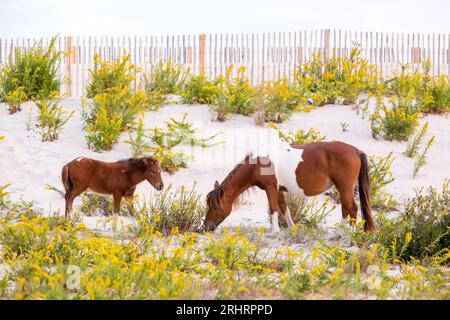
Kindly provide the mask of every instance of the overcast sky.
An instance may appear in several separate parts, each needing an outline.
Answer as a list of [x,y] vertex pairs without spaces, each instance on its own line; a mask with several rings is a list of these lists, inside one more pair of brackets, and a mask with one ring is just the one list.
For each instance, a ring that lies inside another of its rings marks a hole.
[[379,0],[375,1],[351,0],[219,0],[177,0],[160,1],[152,0],[73,0],[69,1],[53,0],[0,0],[0,37],[31,37],[50,36],[59,33],[63,35],[144,35],[218,33],[223,32],[244,33],[278,31],[291,31],[328,28],[364,31],[415,32],[425,33],[432,32],[450,33],[450,0]]

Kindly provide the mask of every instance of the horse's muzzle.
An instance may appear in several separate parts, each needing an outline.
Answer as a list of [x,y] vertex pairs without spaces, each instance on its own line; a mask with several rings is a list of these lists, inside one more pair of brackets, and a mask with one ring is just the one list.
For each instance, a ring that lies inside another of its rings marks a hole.
[[161,183],[157,185],[156,188],[158,191],[159,191],[163,190],[164,186],[164,185],[165,184]]
[[206,232],[211,232],[215,230],[217,228],[214,226],[210,226],[204,225],[203,228]]

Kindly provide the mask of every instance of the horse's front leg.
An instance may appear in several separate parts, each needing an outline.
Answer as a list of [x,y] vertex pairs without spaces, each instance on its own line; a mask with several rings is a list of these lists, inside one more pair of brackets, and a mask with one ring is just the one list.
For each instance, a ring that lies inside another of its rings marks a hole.
[[134,216],[134,208],[133,201],[134,193],[136,188],[134,187],[127,192],[124,197],[127,202],[127,206],[129,213],[130,216]]
[[117,214],[117,216],[120,212],[121,198],[122,200],[123,195],[124,194],[120,193],[117,192],[113,194],[114,210],[114,214]]
[[266,187],[266,189],[265,189],[269,204],[270,217],[272,229],[272,233],[279,233],[280,231],[279,223],[278,218],[280,210],[281,211],[278,204],[278,192],[276,186],[272,186],[270,187]]

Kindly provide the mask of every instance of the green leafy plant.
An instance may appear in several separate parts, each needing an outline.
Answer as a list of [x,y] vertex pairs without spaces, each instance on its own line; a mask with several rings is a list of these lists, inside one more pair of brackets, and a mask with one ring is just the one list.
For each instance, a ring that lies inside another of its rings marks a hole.
[[226,74],[219,76],[209,88],[213,97],[209,106],[214,115],[215,120],[224,122],[230,114],[234,114],[251,115],[255,109],[255,100],[256,90],[251,85],[249,80],[245,75],[245,67],[238,68],[236,77],[232,78],[233,65],[230,65],[227,70]]
[[137,205],[136,212],[136,217],[138,225],[145,230],[149,225],[156,230],[167,235],[174,231],[182,233],[195,231],[200,229],[206,214],[206,208],[204,204],[201,200],[200,194],[195,191],[195,182],[191,189],[187,190],[184,186],[175,189],[170,185],[162,191],[155,193],[149,200]]
[[217,94],[216,85],[215,81],[211,81],[204,76],[191,76],[188,80],[182,93],[183,102],[188,104],[192,104],[196,103],[201,104],[208,104],[212,103]]
[[271,122],[280,123],[290,118],[293,112],[298,111],[306,103],[306,99],[295,91],[291,86],[289,86],[286,79],[269,82],[259,88],[257,92],[256,104],[257,116],[264,120],[266,122]]
[[[87,87],[87,97],[92,99],[83,99],[82,119],[88,132],[88,145],[92,145],[97,150],[107,150],[111,149],[112,143],[118,139],[120,132],[128,129],[134,121],[138,113],[145,108],[147,101],[147,97],[146,93],[138,89],[133,89],[132,84],[140,70],[130,62],[130,56],[126,55],[114,61],[101,61],[97,54],[94,58],[94,66],[90,70],[91,80]],[[119,132],[117,127],[120,124]]]
[[184,88],[187,78],[189,74],[189,70],[185,73],[183,69],[183,65],[179,64],[173,64],[172,60],[165,63],[161,60],[158,64],[152,65],[151,70],[148,74],[144,74],[144,82],[145,90],[149,95],[153,92],[158,92],[163,95],[172,94],[180,94]]
[[152,148],[150,144],[146,141],[147,136],[145,133],[143,122],[141,117],[139,120],[138,118],[138,123],[134,125],[134,134],[131,133],[133,132],[129,132],[129,140],[125,141],[125,143],[130,144],[132,148],[132,151],[133,157],[137,157],[145,155],[152,150]]
[[119,91],[126,88],[130,89],[133,81],[136,80],[136,76],[141,70],[133,64],[132,65],[130,55],[124,55],[120,58],[114,61],[102,61],[99,55],[95,53],[93,66],[89,71],[90,77],[90,81],[86,88],[87,94],[87,98],[93,98],[99,94],[109,93]]
[[408,143],[407,148],[404,154],[408,157],[412,157],[416,155],[419,149],[423,142],[423,140],[428,131],[429,124],[430,123],[426,122],[421,129]]
[[1,81],[0,86],[0,100],[5,100],[9,97],[16,95],[18,90],[25,94],[18,100],[35,100],[46,99],[54,92],[59,92],[60,82],[58,74],[58,70],[62,56],[62,52],[55,49],[57,37],[53,37],[48,45],[44,45],[42,40],[34,43],[32,47],[27,48],[15,47],[14,52],[10,54],[6,63],[1,66],[0,71],[0,77]]
[[387,202],[391,200],[389,195],[384,192],[383,189],[385,186],[393,182],[395,179],[391,169],[392,163],[394,160],[393,152],[391,152],[385,157],[369,156],[369,185],[371,204],[373,208],[385,206]]
[[331,58],[327,58],[323,55],[314,52],[310,61],[299,66],[295,73],[295,79],[296,87],[300,89],[313,104],[318,106],[322,106],[326,104],[334,104],[340,101],[344,104],[354,104],[359,96],[364,90],[369,91],[376,87],[376,83],[378,82],[379,74],[376,66],[368,63],[368,61],[360,56],[361,52],[361,48],[353,48],[348,57]]
[[26,101],[27,97],[27,96],[23,87],[19,87],[13,90],[12,90],[6,95],[5,100],[8,105],[8,109],[10,114],[13,114],[19,111],[21,111],[21,104]]
[[106,108],[100,108],[96,114],[95,122],[91,124],[87,124],[87,129],[88,135],[85,137],[87,141],[89,148],[92,148],[96,151],[107,151],[111,150],[113,143],[117,142],[119,138],[122,131],[123,123],[122,119],[117,112],[110,116],[108,114]]
[[63,110],[59,103],[61,101],[57,100],[41,100],[36,103],[39,109],[40,115],[39,113],[38,123],[40,128],[40,132],[42,141],[53,141],[58,139],[59,135],[62,131],[64,126],[74,114],[75,110],[70,112]]
[[416,177],[421,167],[423,167],[426,163],[426,157],[429,151],[429,150],[434,143],[435,141],[435,136],[433,136],[427,143],[427,144],[422,152],[423,153],[416,153],[416,160],[414,164],[413,175],[413,177]]
[[383,104],[378,112],[372,114],[370,118],[372,134],[373,137],[377,139],[381,134],[384,139],[388,140],[407,141],[416,129],[419,124],[418,119],[420,117],[415,106],[412,104],[412,100],[409,97],[404,99],[397,99],[391,100],[391,107],[389,108]]
[[397,218],[384,221],[383,225],[378,236],[379,243],[384,246],[389,257],[394,261],[398,259],[409,261],[413,259],[425,259],[447,254],[450,246],[450,208],[447,203],[450,203],[450,192],[448,180],[446,181],[440,191],[432,187],[425,189],[416,190],[415,196],[407,200],[403,208]]
[[[79,210],[81,214],[88,216],[94,216],[98,215],[109,216],[114,212],[114,207],[112,198],[89,193],[87,193],[82,195],[82,204]],[[126,203],[123,202],[120,209],[119,215],[128,215],[129,211],[126,207]]]
[[290,132],[287,134],[284,133],[275,126],[273,124],[272,127],[278,131],[279,137],[282,140],[290,144],[304,144],[322,141],[326,139],[326,136],[322,136],[320,132],[312,128],[307,131],[308,130],[301,129],[294,133],[295,132]]
[[345,122],[340,122],[341,127],[343,132],[347,132],[349,127],[349,123]]
[[165,123],[168,130],[167,135],[168,137],[172,137],[173,141],[178,141],[190,144],[192,146],[211,147],[219,144],[224,143],[224,141],[210,142],[222,133],[221,132],[205,138],[199,138],[195,136],[199,133],[199,129],[193,127],[193,123],[186,121],[188,114],[189,113],[185,112],[181,120],[176,120],[171,116],[170,121],[166,121]]
[[[287,205],[290,210],[291,215],[292,219],[295,224],[299,224],[303,229],[317,229],[325,219],[334,209],[336,205],[329,207],[328,204],[329,200],[322,202],[315,198],[309,199],[305,196],[297,197],[290,194],[286,194],[285,197]],[[280,215],[280,226],[288,227],[283,215]]]
[[181,168],[188,168],[188,161],[191,159],[182,152],[178,152],[166,147],[162,146],[156,146],[153,151],[153,157],[159,160],[161,168],[168,173],[172,174]]

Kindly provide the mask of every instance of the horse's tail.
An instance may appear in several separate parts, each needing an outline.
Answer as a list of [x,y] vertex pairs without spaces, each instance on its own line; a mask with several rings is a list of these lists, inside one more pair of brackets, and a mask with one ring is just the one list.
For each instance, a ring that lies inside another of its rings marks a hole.
[[359,153],[361,164],[358,180],[359,191],[362,216],[365,221],[364,228],[365,231],[375,231],[376,227],[372,217],[371,210],[369,188],[369,171],[367,158],[366,154],[360,151]]
[[63,184],[67,195],[69,193],[72,191],[73,185],[70,179],[69,174],[69,170],[68,165],[64,165],[62,169],[62,174],[61,172],[62,180]]

